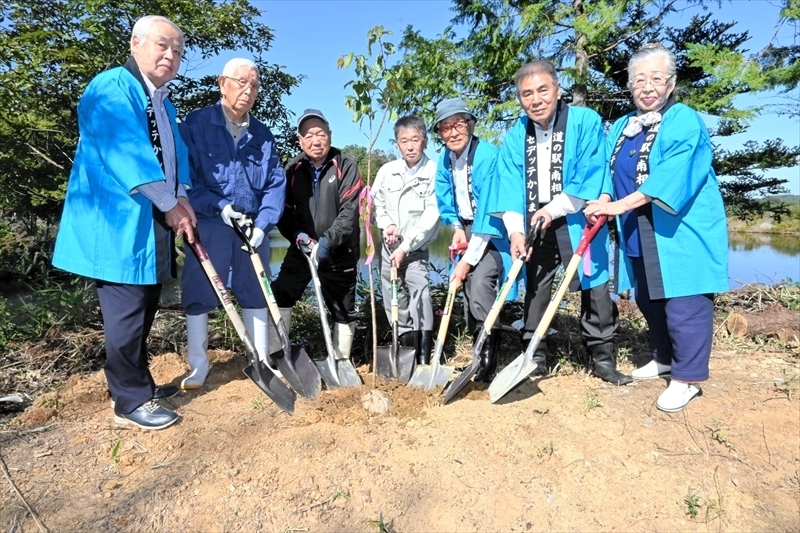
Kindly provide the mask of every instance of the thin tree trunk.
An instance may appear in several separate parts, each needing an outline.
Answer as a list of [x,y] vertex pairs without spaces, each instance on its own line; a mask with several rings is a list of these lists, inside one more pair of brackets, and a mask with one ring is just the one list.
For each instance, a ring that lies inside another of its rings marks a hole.
[[[575,33],[575,82],[572,93],[572,104],[579,106],[586,106],[588,98],[588,92],[586,83],[588,76],[588,54],[585,49],[586,44],[588,40],[586,35],[579,32],[576,28]],[[585,14],[584,0],[573,0],[574,14],[575,20]]]

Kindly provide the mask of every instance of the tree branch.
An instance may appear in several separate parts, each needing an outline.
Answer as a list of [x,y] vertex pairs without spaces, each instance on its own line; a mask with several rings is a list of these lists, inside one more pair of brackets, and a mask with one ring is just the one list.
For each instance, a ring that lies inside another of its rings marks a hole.
[[34,146],[28,142],[24,143],[37,155],[44,159],[58,168],[64,171],[64,167],[56,162],[48,156],[42,152]]
[[615,48],[624,42],[634,37],[649,27],[659,18],[672,7],[677,0],[671,0],[664,5],[664,6],[657,14],[649,19],[637,30],[621,38],[604,49],[596,53],[589,55],[587,59],[591,59],[599,55],[607,52]]

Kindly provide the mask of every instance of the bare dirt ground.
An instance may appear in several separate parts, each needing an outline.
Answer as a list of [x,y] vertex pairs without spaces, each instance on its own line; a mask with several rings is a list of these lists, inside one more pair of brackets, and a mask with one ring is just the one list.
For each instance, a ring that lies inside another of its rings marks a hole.
[[[703,387],[704,395],[678,415],[658,412],[654,403],[667,382],[653,379],[617,389],[583,372],[527,380],[497,404],[490,404],[485,386],[473,384],[446,406],[438,393],[383,382],[380,386],[393,400],[389,413],[371,416],[361,405],[360,396],[372,388],[366,365],[359,369],[366,384],[360,389],[325,390],[315,402],[299,398],[294,417],[283,413],[242,374],[244,358],[217,350],[206,390],[183,394],[167,402],[183,416],[180,423],[164,431],[151,432],[115,426],[103,372],[72,377],[62,390],[42,396],[0,433],[0,456],[6,468],[0,484],[0,525],[7,532],[123,531],[128,532],[307,532],[598,531],[800,531],[800,404],[798,390],[799,360],[793,346],[783,350],[768,346],[740,352],[716,348],[711,361],[711,378]],[[159,383],[176,383],[188,368],[182,356],[168,352],[153,359],[153,373]],[[501,364],[517,355],[506,353]]]

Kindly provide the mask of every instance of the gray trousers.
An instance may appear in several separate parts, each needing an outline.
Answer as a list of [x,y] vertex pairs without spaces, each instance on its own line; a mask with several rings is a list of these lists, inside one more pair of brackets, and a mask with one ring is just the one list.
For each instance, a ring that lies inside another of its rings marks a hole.
[[[558,225],[554,224],[547,229],[537,241],[532,255],[526,266],[527,282],[525,300],[525,323],[522,337],[526,341],[532,339],[550,301],[552,284],[557,270],[563,261],[557,244],[556,231]],[[615,339],[619,323],[618,311],[615,303],[611,300],[607,282],[593,288],[581,290],[581,316],[580,320],[583,339],[588,348],[611,342]],[[546,343],[541,342],[535,353],[543,356],[547,351]],[[576,279],[568,280],[572,285],[578,277],[576,272]]]
[[[429,286],[429,253],[426,249],[413,251],[409,253],[398,267],[398,305],[399,309],[398,330],[399,335],[412,331],[433,330],[434,322],[432,303]],[[381,252],[381,278],[383,299],[387,318],[391,323],[391,267],[388,258],[391,254],[384,241]]]

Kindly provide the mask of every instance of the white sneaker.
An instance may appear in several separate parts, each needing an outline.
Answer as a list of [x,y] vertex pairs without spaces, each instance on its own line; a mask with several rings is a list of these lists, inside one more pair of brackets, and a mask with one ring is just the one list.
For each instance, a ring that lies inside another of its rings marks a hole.
[[681,411],[696,398],[702,395],[702,389],[696,385],[684,383],[672,380],[668,388],[662,393],[658,399],[657,404],[658,409],[663,411],[672,413]]
[[671,374],[671,365],[664,365],[652,359],[649,363],[642,367],[632,371],[631,376],[635,379],[653,379]]

